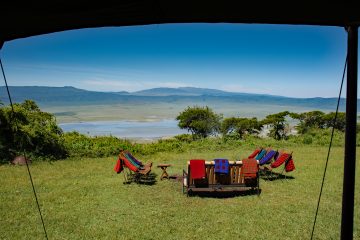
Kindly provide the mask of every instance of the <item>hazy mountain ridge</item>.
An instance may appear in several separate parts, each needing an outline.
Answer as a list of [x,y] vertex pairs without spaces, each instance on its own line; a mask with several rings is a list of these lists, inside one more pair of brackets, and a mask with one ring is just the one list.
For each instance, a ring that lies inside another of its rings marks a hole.
[[[228,92],[216,89],[196,88],[189,87],[173,88],[156,88],[133,92],[128,92],[124,91],[118,92],[104,92],[90,91],[67,86],[63,87],[24,86],[9,86],[13,102],[20,102],[26,99],[33,99],[41,105],[76,105],[99,104],[107,104],[123,102],[126,103],[146,103],[167,102],[172,103],[185,102],[189,102],[189,105],[200,104],[205,104],[218,101],[223,102],[238,102],[252,104],[274,105],[295,106],[299,106],[318,109],[322,109],[335,110],[337,98],[323,98],[319,97],[313,98],[293,98],[280,96],[260,94],[240,93]],[[6,88],[3,86],[0,87],[0,102],[8,103]],[[341,99],[341,110],[345,111],[345,100]]]
[[[274,96],[276,95],[259,94],[247,93],[231,92],[215,89],[188,87],[168,88],[164,87],[166,88],[155,88],[138,91],[129,94],[145,96],[172,96],[176,95],[181,96],[201,96],[205,95],[214,96]],[[282,97],[280,96],[275,96],[278,97]]]
[[221,90],[213,89],[200,88],[188,87],[180,87],[178,88],[155,88],[143,90],[135,92],[133,92],[134,95],[151,96],[170,96],[174,95],[185,96],[195,96],[208,95],[217,96],[232,95],[237,93],[226,92]]

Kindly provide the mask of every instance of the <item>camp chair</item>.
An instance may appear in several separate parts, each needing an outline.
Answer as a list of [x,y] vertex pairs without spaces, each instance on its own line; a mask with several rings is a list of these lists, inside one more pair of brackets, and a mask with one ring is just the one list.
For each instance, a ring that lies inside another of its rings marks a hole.
[[271,163],[273,158],[274,158],[277,152],[278,151],[272,150],[270,149],[265,155],[264,157],[259,160],[259,163],[261,166],[267,164]]
[[[291,153],[283,152],[279,152],[278,156],[274,159],[276,160],[269,165],[271,166],[265,166],[264,168],[264,172],[268,174],[267,175],[268,179],[276,179],[283,175],[284,171],[286,172],[290,172],[296,169],[295,168],[295,167],[292,155],[292,151]],[[281,173],[277,173],[272,170],[279,167],[284,164],[284,167]],[[286,179],[286,174],[285,177]]]
[[152,164],[152,162],[147,162],[149,163],[144,164],[139,160],[134,157],[129,151],[125,150],[121,151],[125,154],[134,161],[134,162],[140,166],[140,169],[143,169],[149,167],[151,168]]
[[145,164],[135,158],[130,152],[126,151],[121,151],[119,155],[118,162],[120,159],[120,164],[128,170],[124,170],[124,183],[130,183],[133,181],[139,183],[143,183],[152,182],[153,180],[150,176],[151,169],[152,165],[152,162]]
[[270,166],[270,165],[275,158],[276,157],[279,155],[278,151],[272,150],[270,149],[266,154],[260,161],[259,159],[259,166],[260,164],[259,172],[261,176],[266,176],[264,177],[268,178],[268,169]]

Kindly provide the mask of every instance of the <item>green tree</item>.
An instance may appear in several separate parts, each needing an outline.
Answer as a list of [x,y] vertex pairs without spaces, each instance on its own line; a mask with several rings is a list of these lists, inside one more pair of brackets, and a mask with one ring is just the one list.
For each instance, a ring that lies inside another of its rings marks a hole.
[[320,111],[309,111],[311,112],[306,112],[298,114],[299,113],[290,113],[289,115],[294,119],[296,119],[300,121],[296,128],[297,128],[298,132],[302,134],[304,134],[308,132],[312,129],[321,129],[330,128],[334,126],[336,130],[345,131],[346,121],[346,114],[343,112],[338,112],[337,119],[334,125],[335,112],[331,112],[327,114],[324,113]]
[[263,126],[255,117],[253,118],[240,118],[232,117],[230,118],[226,118],[222,123],[221,128],[221,132],[223,136],[231,134],[235,134],[241,139],[244,135],[249,134],[258,134],[261,130]]
[[290,114],[288,111],[284,111],[274,114],[268,115],[262,122],[263,125],[267,125],[270,127],[270,131],[269,136],[272,137],[277,140],[283,139],[287,138],[286,132],[286,128],[287,124],[286,117],[287,116]]
[[299,124],[296,127],[299,133],[303,134],[307,132],[311,129],[314,128],[318,128],[323,129],[327,126],[324,119],[325,113],[324,113],[320,111],[309,111],[311,112],[306,112],[298,114],[299,113],[291,113],[288,115],[294,119],[295,119],[299,120]]
[[204,107],[195,106],[193,107],[189,107],[179,114],[175,119],[179,121],[178,126],[182,129],[186,129],[191,132],[194,138],[205,138],[210,135],[213,135],[219,132],[220,128],[220,121],[222,118],[222,116],[212,111],[208,106]]
[[56,121],[53,115],[49,113],[41,111],[34,101],[26,100],[22,103],[17,103],[13,104],[15,113],[13,113],[11,107],[9,106],[0,107],[0,146],[2,149],[0,158],[4,160],[9,159],[17,155],[22,154],[22,150],[34,157],[38,157],[42,156],[52,158],[61,158],[67,155],[63,142],[63,134],[61,129],[57,126]]
[[341,131],[345,131],[346,125],[346,113],[344,112],[338,112],[337,119],[334,125],[335,112],[331,112],[329,113],[324,115],[323,118],[324,123],[325,127],[330,128],[334,126],[334,128],[339,130]]

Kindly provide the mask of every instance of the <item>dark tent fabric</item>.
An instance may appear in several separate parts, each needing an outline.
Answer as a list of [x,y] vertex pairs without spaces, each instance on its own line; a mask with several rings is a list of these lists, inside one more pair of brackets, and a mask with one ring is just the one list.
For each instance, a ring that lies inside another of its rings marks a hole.
[[33,1],[3,0],[1,4],[0,25],[0,49],[4,42],[20,38],[61,31],[77,29],[110,26],[125,26],[170,23],[255,23],[280,24],[324,25],[333,26],[352,26],[348,32],[348,66],[347,119],[346,139],[345,144],[344,188],[342,228],[341,235],[342,239],[352,239],[356,150],[356,134],[357,66],[358,32],[357,28],[360,24],[360,8],[357,1],[311,1],[307,0],[299,1],[234,1],[226,0],[216,1],[194,0],[174,0],[170,1],[162,0],[128,0],[112,2],[108,0],[96,1],[64,1],[56,0],[43,2]]
[[199,0],[195,1],[185,0],[179,1],[151,0],[101,1],[61,1],[57,0],[44,2],[36,1],[15,1],[5,0],[1,2],[0,27],[0,48],[3,42],[25,37],[67,30],[86,28],[110,26],[124,26],[154,24],[171,23],[250,23],[285,24],[320,25],[342,26],[359,25],[360,21],[360,8],[355,1],[338,1],[334,2],[314,1],[246,1],[231,1],[227,0],[217,1],[211,1]]

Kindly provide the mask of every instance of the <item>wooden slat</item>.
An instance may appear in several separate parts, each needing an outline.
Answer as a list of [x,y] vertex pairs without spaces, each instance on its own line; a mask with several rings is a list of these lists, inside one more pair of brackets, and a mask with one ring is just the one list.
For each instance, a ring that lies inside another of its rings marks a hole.
[[209,179],[210,170],[210,166],[209,165],[205,165],[206,174],[206,178]]
[[214,166],[212,166],[210,167],[211,177],[210,175],[211,182],[210,180],[209,184],[215,184],[216,183],[214,170]]
[[235,173],[235,183],[240,183],[239,180],[239,174],[240,170],[239,172],[240,167],[238,166],[236,166]]

